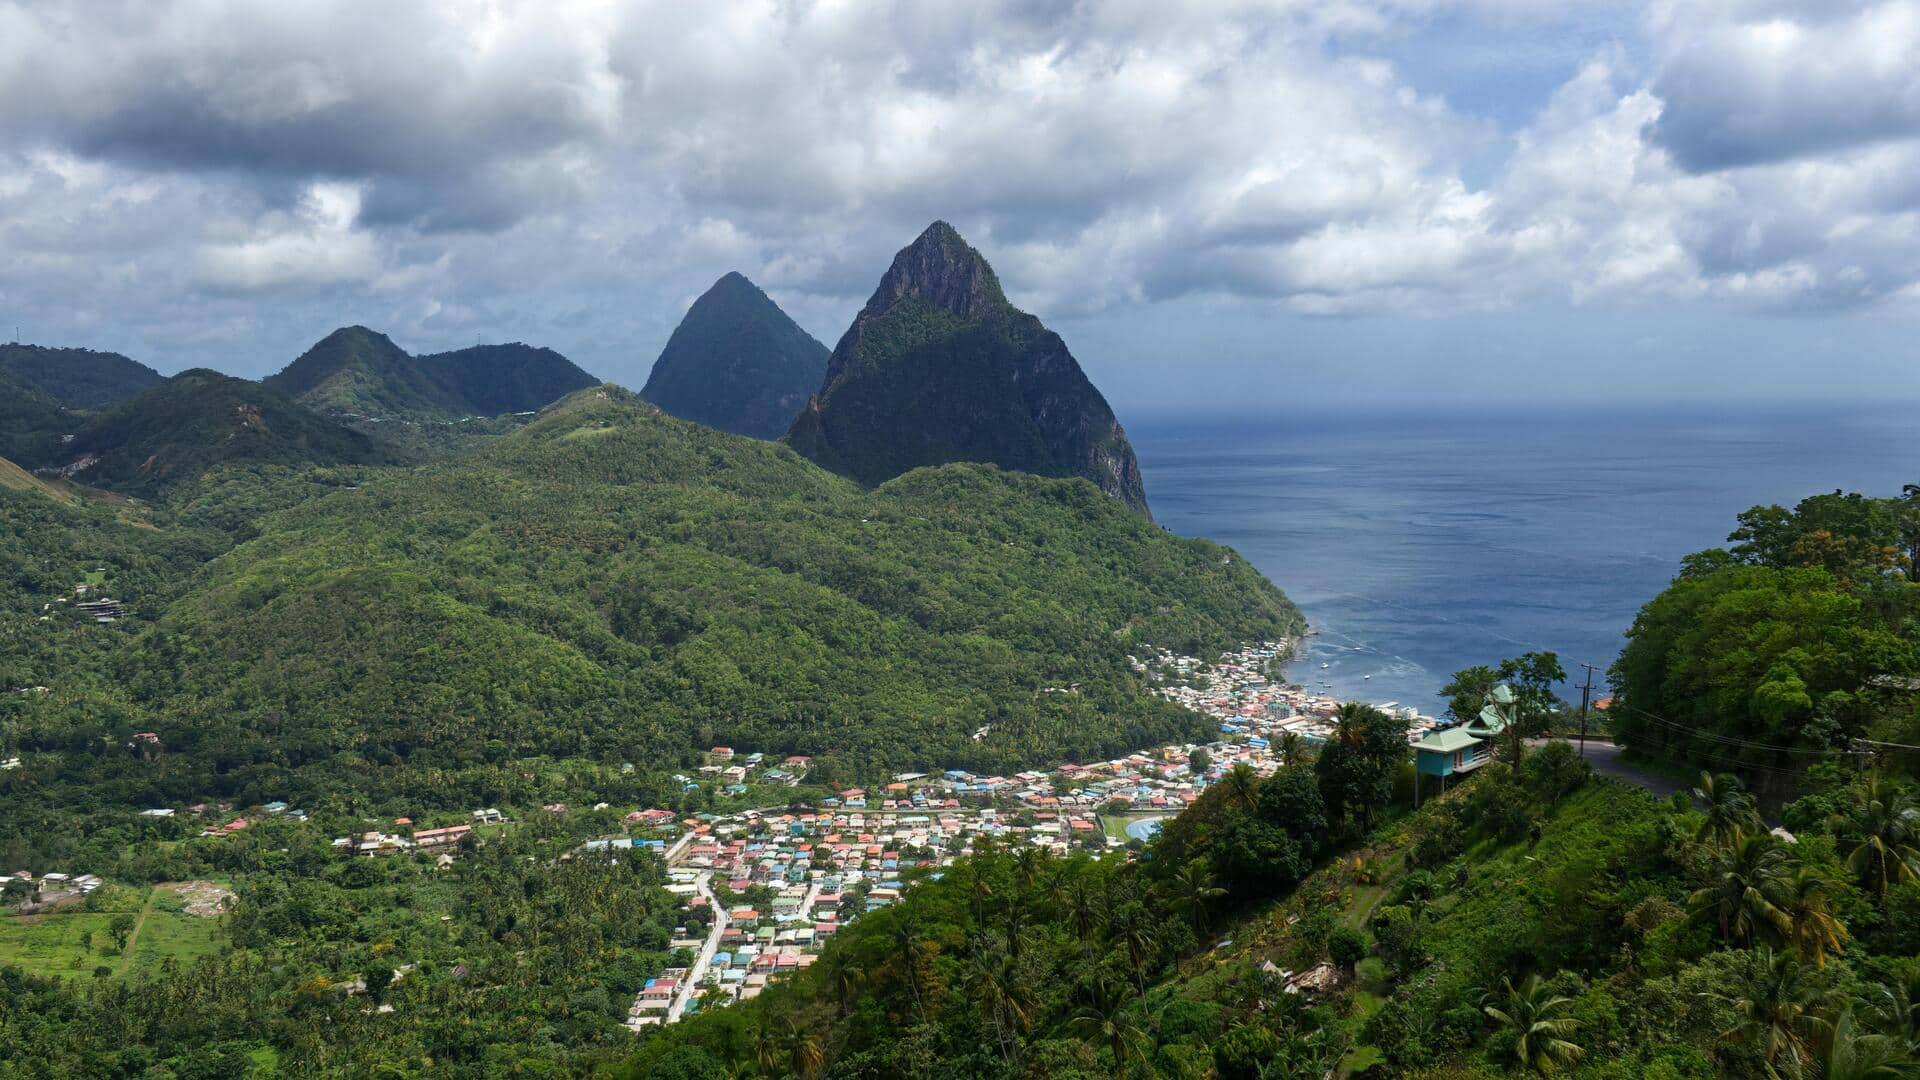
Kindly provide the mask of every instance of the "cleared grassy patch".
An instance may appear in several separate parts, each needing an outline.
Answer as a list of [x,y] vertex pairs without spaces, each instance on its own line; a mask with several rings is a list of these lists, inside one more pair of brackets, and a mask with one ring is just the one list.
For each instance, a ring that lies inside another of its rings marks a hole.
[[[107,967],[117,976],[156,967],[170,956],[183,965],[221,949],[219,919],[184,914],[180,896],[172,890],[160,888],[151,890],[103,889],[100,905],[104,910],[88,911],[78,902],[40,913],[0,915],[0,966],[12,965],[42,976],[93,977],[96,967]],[[130,950],[118,946],[110,930],[116,916],[134,913],[138,931],[130,937]]]

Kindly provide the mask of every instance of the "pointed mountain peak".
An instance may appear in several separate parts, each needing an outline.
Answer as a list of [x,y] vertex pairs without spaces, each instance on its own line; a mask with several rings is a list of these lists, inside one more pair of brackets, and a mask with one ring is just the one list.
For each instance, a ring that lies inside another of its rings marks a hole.
[[708,290],[695,300],[693,307],[697,308],[704,304],[754,302],[773,307],[773,302],[756,284],[738,271],[731,271],[718,279]]
[[760,288],[739,272],[729,272],[695,300],[658,357],[641,395],[669,414],[726,431],[763,439],[777,438],[784,432],[808,395],[820,386],[829,350],[805,332]]
[[969,321],[1007,302],[996,276],[987,261],[946,221],[936,221],[898,254],[867,305],[868,312],[877,314],[910,297]]
[[916,468],[954,462],[979,462],[1037,475],[1084,477],[1146,516],[1148,511],[1134,451],[1110,408],[1057,335],[1007,301],[990,266],[949,224],[937,221],[894,258],[873,297],[834,349],[821,390],[789,427],[787,439],[798,453],[862,483],[876,485]]

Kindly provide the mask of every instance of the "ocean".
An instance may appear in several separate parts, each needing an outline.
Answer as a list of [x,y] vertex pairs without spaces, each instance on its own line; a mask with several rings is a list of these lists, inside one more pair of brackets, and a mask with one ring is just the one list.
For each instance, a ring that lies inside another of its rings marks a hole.
[[1282,588],[1304,611],[1313,631],[1289,671],[1291,680],[1347,698],[1441,710],[1438,690],[1457,669],[1535,650],[1556,651],[1571,678],[1563,695],[1577,702],[1583,662],[1596,665],[1595,686],[1601,686],[1638,608],[1670,582],[1684,553],[1723,544],[1739,512],[1757,503],[1783,503],[1837,488],[1887,496],[1920,479],[1920,408],[1879,405],[1640,407],[1291,411],[1266,417],[1187,415],[1136,416],[1128,424],[1155,517],[1168,530],[1230,544]]

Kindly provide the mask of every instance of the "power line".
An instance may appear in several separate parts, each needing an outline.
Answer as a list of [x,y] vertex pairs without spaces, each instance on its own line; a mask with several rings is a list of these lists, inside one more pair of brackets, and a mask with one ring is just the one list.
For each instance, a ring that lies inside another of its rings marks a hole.
[[1768,752],[1825,756],[1829,750],[1782,746],[1737,738],[1703,730],[1671,720],[1630,704],[1624,704],[1624,708],[1645,718],[1692,737],[1709,740],[1742,748],[1764,750]]
[[1908,744],[1894,743],[1861,738],[1853,740],[1858,743],[1875,746],[1898,749],[1915,750],[1920,751],[1920,746]]

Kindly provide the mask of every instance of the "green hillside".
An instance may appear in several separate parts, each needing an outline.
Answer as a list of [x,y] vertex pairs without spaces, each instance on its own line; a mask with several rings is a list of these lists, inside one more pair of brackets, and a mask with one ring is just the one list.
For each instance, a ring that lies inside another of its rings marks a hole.
[[753,283],[738,273],[728,273],[692,304],[652,368],[641,395],[671,414],[729,432],[765,439],[780,438],[820,383],[827,365],[828,349],[805,332]]
[[[1646,755],[1740,773],[1772,797],[1789,797],[1810,762],[1863,738],[1878,744],[1920,745],[1914,677],[1920,670],[1920,489],[1910,485],[1899,498],[1878,498],[1838,491],[1807,497],[1792,508],[1756,505],[1740,515],[1726,547],[1689,555],[1674,582],[1640,609],[1611,675],[1616,694],[1610,722],[1623,742]],[[1920,753],[1908,752],[1905,765],[1920,765]]]
[[73,498],[70,493],[54,486],[42,478],[38,477],[11,461],[0,457],[0,486],[16,491],[41,493],[59,502],[71,502]]
[[[1381,828],[1358,836],[1319,800],[1338,770],[1319,764],[1218,785],[1134,862],[988,850],[910,884],[906,899],[836,933],[818,963],[750,1000],[652,1034],[619,1076],[639,1078],[824,1076],[1246,1078],[1414,1077],[1444,1080],[1548,1075],[1600,1080],[1802,1077],[1808,1080],[1894,1080],[1920,1067],[1914,998],[1920,977],[1920,880],[1879,895],[1847,857],[1873,837],[1875,807],[1912,789],[1833,780],[1794,812],[1798,841],[1773,838],[1737,799],[1697,812],[1610,780],[1589,779],[1570,747],[1558,743],[1513,771],[1500,762],[1410,814],[1401,802]],[[1332,984],[1288,993],[1288,984],[1324,963]]]
[[76,348],[57,348],[17,344],[0,344],[0,376],[31,389],[68,408],[93,409],[123,401],[164,381],[159,373],[120,354]]
[[140,395],[90,418],[60,450],[57,462],[77,479],[109,490],[150,497],[223,464],[278,466],[318,464],[379,463],[388,453],[369,438],[307,410],[259,384],[195,368],[175,376]]
[[35,467],[59,456],[62,446],[62,436],[76,432],[83,423],[79,416],[44,394],[0,374],[0,455],[28,467]]
[[[523,755],[612,757],[667,766],[716,741],[877,769],[888,765],[1012,767],[1116,752],[1204,731],[1200,719],[1144,692],[1122,657],[1147,642],[1193,651],[1299,631],[1298,612],[1246,563],[1213,543],[1171,537],[1082,482],[1041,480],[972,465],[920,471],[869,493],[810,465],[784,446],[730,436],[668,417],[624,392],[607,387],[572,395],[529,426],[468,459],[389,474],[269,518],[258,537],[218,560],[161,621],[151,641],[152,725],[182,751],[172,791],[422,793],[421,777],[495,768]],[[472,795],[442,783],[433,798],[455,803]],[[1079,693],[1041,694],[1043,687],[1076,685]]]
[[520,344],[482,345],[445,353],[411,356],[382,334],[358,325],[335,330],[280,372],[263,380],[267,386],[318,411],[385,420],[450,419],[536,410],[572,392],[595,384],[596,380],[552,350]]

